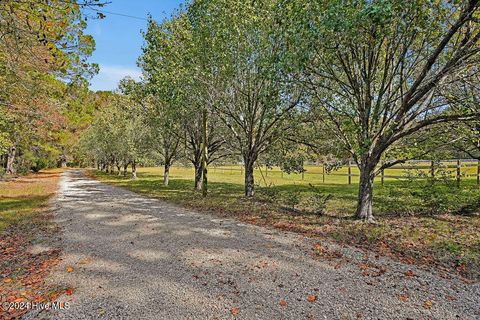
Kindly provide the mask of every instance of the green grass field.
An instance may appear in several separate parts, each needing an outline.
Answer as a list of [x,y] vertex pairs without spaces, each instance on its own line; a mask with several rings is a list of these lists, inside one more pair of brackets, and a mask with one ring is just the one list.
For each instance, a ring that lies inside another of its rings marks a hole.
[[[284,173],[277,167],[267,169],[264,167],[255,170],[255,177],[256,183],[262,186],[271,184],[275,185],[296,184],[300,185],[317,184],[348,184],[348,168],[344,166],[337,170],[323,174],[323,168],[320,166],[306,165],[304,174],[300,174],[294,173],[290,174]],[[213,165],[209,169],[209,177],[212,181],[219,182],[243,183],[243,170],[241,166],[236,165],[214,167]],[[385,181],[397,181],[402,179],[397,177],[402,177],[406,178],[409,174],[417,174],[421,172],[426,175],[430,175],[431,170],[428,163],[404,165],[408,168],[416,167],[419,169],[405,169],[401,166],[394,166],[396,167],[384,170]],[[463,162],[460,171],[462,180],[471,182],[476,181],[477,168],[477,164],[473,162]],[[193,174],[193,168],[175,166],[172,170],[172,174],[176,175],[178,178],[189,179]],[[456,176],[456,161],[442,162],[441,166],[444,170],[453,180]],[[351,180],[352,184],[358,183],[359,169],[352,164],[351,169]],[[140,168],[139,171],[146,170],[145,172],[158,172],[163,174],[163,168]],[[377,179],[380,180],[380,174]]]
[[[374,212],[378,215],[403,212],[409,214],[428,210],[427,206],[437,198],[440,206],[447,212],[466,209],[474,205],[473,200],[480,196],[475,177],[462,177],[461,188],[454,187],[455,175],[452,168],[450,184],[438,182],[434,189],[438,194],[422,194],[426,183],[422,179],[407,181],[403,179],[391,178],[387,176],[407,176],[409,171],[398,169],[391,169],[386,172],[385,184],[381,186],[380,177],[376,178],[374,199],[375,203]],[[330,174],[325,174],[325,183],[322,173],[322,168],[317,166],[307,166],[304,174],[292,174],[282,173],[279,168],[255,170],[255,182],[257,186],[257,192],[262,198],[262,190],[269,186],[279,192],[279,199],[282,194],[297,192],[300,199],[307,197],[312,193],[309,184],[313,185],[323,193],[332,195],[331,199],[327,204],[326,212],[331,215],[342,216],[348,216],[353,214],[356,204],[358,176],[351,176],[352,184],[348,184],[348,169],[344,167]],[[243,169],[239,166],[212,167],[211,166],[209,172],[210,191],[213,197],[228,197],[235,198],[243,194]],[[193,168],[176,166],[171,169],[170,174],[171,182],[168,194],[164,196],[169,199],[175,199],[180,202],[185,198],[197,195],[190,192],[193,187]],[[162,189],[163,185],[160,178],[163,174],[163,168],[138,168],[139,176],[142,184],[150,183]],[[352,175],[358,175],[358,169],[351,166]],[[470,173],[477,168],[469,167]],[[423,172],[429,169],[418,169]],[[467,169],[463,168],[462,174]]]
[[[237,166],[217,168],[211,167],[209,171],[209,195],[205,198],[193,188],[193,168],[172,167],[169,186],[163,186],[163,168],[139,168],[137,180],[95,171],[91,173],[100,180],[138,192],[201,211],[232,217],[255,224],[273,226],[317,236],[333,238],[338,241],[369,248],[387,248],[403,257],[424,261],[436,261],[454,268],[466,269],[465,273],[477,277],[480,273],[480,218],[477,214],[480,201],[480,190],[475,177],[463,177],[459,188],[454,179],[432,183],[425,179],[411,180],[386,178],[383,186],[377,178],[374,189],[374,213],[377,218],[377,224],[369,225],[353,219],[357,196],[357,178],[353,177],[351,186],[347,184],[348,176],[327,175],[324,183],[320,167],[308,167],[303,180],[301,174],[282,174],[279,170],[255,171],[257,197],[253,200],[243,197],[243,171]],[[331,195],[323,215],[313,214],[309,209],[313,192],[309,184],[313,184],[318,192]],[[296,194],[298,202],[293,211],[288,201],[292,194]],[[270,198],[268,190],[275,190],[275,199]],[[347,172],[345,167],[336,173]]]

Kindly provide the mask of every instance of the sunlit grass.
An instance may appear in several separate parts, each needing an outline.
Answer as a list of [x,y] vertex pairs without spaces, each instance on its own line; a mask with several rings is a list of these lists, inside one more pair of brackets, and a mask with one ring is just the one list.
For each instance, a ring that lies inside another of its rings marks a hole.
[[56,192],[58,185],[58,181],[61,170],[56,169],[39,172],[41,173],[31,174],[27,176],[18,178],[14,180],[0,182],[0,233],[10,225],[18,223],[29,222],[37,218],[37,211],[45,208],[48,204],[48,199]]

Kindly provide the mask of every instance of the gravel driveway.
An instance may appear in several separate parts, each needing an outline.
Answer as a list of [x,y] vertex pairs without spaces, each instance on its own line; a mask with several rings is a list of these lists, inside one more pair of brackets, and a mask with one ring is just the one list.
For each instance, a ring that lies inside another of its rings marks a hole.
[[480,284],[466,284],[455,278],[450,279],[384,258],[372,256],[366,260],[366,253],[324,241],[317,247],[326,250],[324,255],[315,255],[313,248],[317,241],[292,233],[244,224],[228,219],[221,219],[191,211],[87,178],[79,171],[70,171],[63,174],[59,195],[53,200],[57,219],[64,231],[61,241],[63,260],[49,280],[74,288],[73,295],[60,297],[58,301],[68,301],[70,306],[69,310],[33,312],[26,318],[39,319],[198,319],[315,319],[480,319]]

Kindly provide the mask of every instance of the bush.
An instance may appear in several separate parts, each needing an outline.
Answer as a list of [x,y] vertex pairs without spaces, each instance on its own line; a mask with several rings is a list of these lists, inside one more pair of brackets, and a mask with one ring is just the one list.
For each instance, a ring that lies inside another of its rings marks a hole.
[[49,164],[48,160],[43,158],[38,157],[36,158],[35,158],[32,167],[31,165],[31,170],[34,172],[38,172],[43,169],[47,168]]
[[291,207],[292,210],[295,210],[295,206],[296,206],[300,203],[300,199],[298,191],[293,191],[286,193],[286,195],[284,197],[285,204],[290,207]]
[[423,213],[430,214],[436,214],[443,213],[449,210],[449,195],[456,192],[455,183],[450,171],[446,168],[442,167],[440,163],[436,162],[434,166],[434,177],[432,177],[430,172],[420,171],[419,170],[408,176],[409,190],[412,190],[411,195],[421,200],[422,204]]
[[315,187],[311,184],[309,184],[310,188],[313,193],[307,198],[305,202],[308,207],[314,214],[319,215],[323,215],[325,211],[327,203],[332,197],[332,195],[330,194],[324,194],[320,189]]
[[267,201],[273,203],[277,201],[279,197],[279,192],[277,188],[272,184],[267,185],[269,186],[263,187],[258,186],[257,189],[257,194],[259,194],[261,198],[262,198]]
[[423,209],[424,213],[429,214],[435,214],[444,213],[449,210],[449,205],[448,192],[439,186],[426,186],[415,191],[412,191],[412,195],[419,198],[422,202]]

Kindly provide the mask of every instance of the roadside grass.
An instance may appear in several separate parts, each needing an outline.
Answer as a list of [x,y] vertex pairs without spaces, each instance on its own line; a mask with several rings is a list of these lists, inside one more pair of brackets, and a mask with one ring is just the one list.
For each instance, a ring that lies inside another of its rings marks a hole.
[[58,227],[53,221],[48,206],[48,200],[57,190],[61,170],[55,169],[0,182],[0,311],[0,319],[17,319],[28,312],[27,308],[7,309],[3,308],[7,302],[45,302],[54,300],[67,289],[53,284],[47,284],[44,280],[54,265],[58,262],[60,251],[55,245],[55,241],[58,231]]
[[[47,170],[39,173],[17,178],[15,180],[0,182],[0,232],[4,230],[9,226],[13,224],[24,223],[30,223],[34,220],[38,220],[37,210],[45,209],[47,201],[55,192],[57,188],[60,170]],[[44,220],[40,218],[39,223]]]
[[[427,180],[409,181],[387,178],[383,186],[376,180],[374,190],[374,213],[378,222],[372,226],[353,219],[357,196],[357,186],[354,179],[352,185],[347,185],[345,176],[327,176],[323,184],[321,175],[305,174],[303,181],[300,175],[289,175],[278,172],[255,172],[256,183],[260,183],[255,200],[243,198],[243,177],[240,168],[210,169],[209,174],[209,194],[205,199],[193,187],[193,169],[175,166],[172,170],[169,187],[163,185],[161,168],[139,168],[137,180],[91,170],[90,174],[102,181],[194,209],[236,218],[246,222],[280,228],[307,234],[311,236],[330,238],[340,242],[372,250],[412,263],[434,265],[445,271],[456,270],[469,278],[480,279],[480,192],[475,180],[470,178],[464,178],[459,188],[452,182],[430,184]],[[322,214],[315,214],[308,207],[313,194],[331,195]],[[295,208],[289,202],[292,194],[296,194]]]

